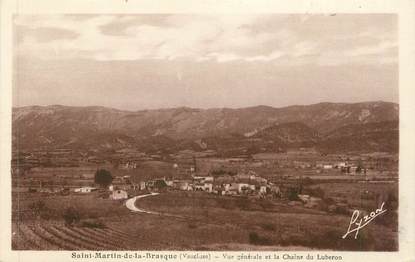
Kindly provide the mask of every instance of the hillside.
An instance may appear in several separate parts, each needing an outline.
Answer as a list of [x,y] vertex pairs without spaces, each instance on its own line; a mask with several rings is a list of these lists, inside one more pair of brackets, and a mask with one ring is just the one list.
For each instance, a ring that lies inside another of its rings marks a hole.
[[319,147],[322,151],[329,152],[337,152],[341,149],[345,151],[360,151],[371,152],[375,151],[392,152],[398,152],[399,148],[399,121],[382,121],[384,122],[379,122],[349,125],[336,129],[325,136]]
[[[274,144],[273,148],[290,146],[313,145],[320,141],[337,141],[338,137],[344,136],[341,132],[347,132],[355,136],[354,130],[360,130],[360,125],[367,126],[366,124],[398,121],[399,113],[399,106],[393,103],[381,102],[367,102],[354,104],[336,103],[322,103],[304,106],[293,106],[278,108],[263,106],[235,109],[222,108],[218,109],[194,109],[186,107],[167,109],[132,111],[124,111],[110,108],[98,107],[34,106],[17,108],[13,108],[13,143],[14,147],[30,149],[41,148],[112,148],[137,147],[146,150],[159,150],[167,147],[173,150],[191,148],[196,149],[217,148],[226,146],[235,147],[263,147],[270,144]],[[201,139],[206,142],[205,147],[194,141]],[[377,132],[378,136],[384,127],[380,125]]]

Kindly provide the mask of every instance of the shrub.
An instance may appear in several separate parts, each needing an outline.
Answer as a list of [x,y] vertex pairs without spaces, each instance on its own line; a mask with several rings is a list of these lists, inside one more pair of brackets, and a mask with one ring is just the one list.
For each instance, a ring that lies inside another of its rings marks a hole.
[[95,219],[90,219],[82,221],[81,225],[82,227],[95,228],[104,228],[106,227],[104,223],[102,221]]
[[352,212],[348,210],[350,209],[346,206],[342,206],[344,205],[340,206],[336,206],[335,212],[334,212],[335,214],[346,215],[350,215],[351,213]]
[[319,187],[315,188],[310,190],[310,195],[313,196],[318,197],[323,199],[325,197],[325,193],[323,189]]
[[210,171],[210,173],[211,175],[216,177],[221,176],[229,175],[232,176],[236,175],[236,171],[230,170],[218,169],[217,169]]
[[272,208],[273,207],[273,203],[271,201],[264,199],[265,200],[261,200],[259,203],[259,204],[263,210],[268,210]]
[[37,200],[39,201],[36,201],[30,204],[29,207],[35,215],[40,215],[41,212],[45,209],[46,209],[46,205],[44,201],[41,200]]
[[249,243],[255,245],[271,245],[272,241],[268,238],[259,236],[256,232],[250,232],[249,235]]
[[271,231],[276,231],[276,226],[273,224],[269,223],[265,223],[260,225],[262,229],[263,228],[264,230]]
[[328,206],[331,205],[335,204],[336,202],[333,198],[327,197],[329,198],[325,198],[323,199],[324,203],[328,205]]
[[287,233],[280,236],[279,244],[284,246],[295,245],[306,246],[310,246],[309,241],[311,241],[307,237],[302,234],[304,233],[298,233],[294,232],[288,233],[287,231]]
[[260,242],[260,238],[258,234],[255,232],[250,232],[249,235],[249,241],[251,244],[255,244],[256,245]]
[[290,188],[288,191],[288,200],[291,201],[298,201],[299,199],[298,195],[298,191],[294,188]]
[[166,182],[163,180],[159,180],[161,179],[157,180],[156,180],[154,184],[154,187],[160,189],[166,188],[167,186]]
[[34,215],[34,216],[39,217],[43,219],[48,220],[54,216],[54,214],[51,209],[48,208],[43,200],[39,200],[35,202],[34,202],[29,205],[29,209],[31,209]]
[[71,226],[74,224],[79,223],[80,219],[80,215],[79,211],[72,207],[66,208],[63,214],[63,219],[65,220],[65,224]]
[[360,231],[357,239],[354,238],[354,234],[349,234],[344,240],[342,237],[345,232],[339,229],[331,229],[325,232],[311,231],[307,231],[304,238],[308,239],[312,239],[308,245],[311,247],[326,249],[343,250],[353,251],[366,250],[366,251],[373,250],[375,245],[375,240],[369,232],[365,231]]

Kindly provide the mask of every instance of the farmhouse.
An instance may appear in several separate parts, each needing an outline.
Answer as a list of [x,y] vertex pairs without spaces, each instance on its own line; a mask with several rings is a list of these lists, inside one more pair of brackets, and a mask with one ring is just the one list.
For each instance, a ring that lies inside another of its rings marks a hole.
[[60,188],[40,188],[38,191],[38,192],[43,193],[58,193],[64,190]]
[[121,164],[120,163],[119,168],[122,169],[136,169],[137,167],[137,163],[133,162],[125,162],[127,163]]
[[197,191],[202,191],[206,190],[204,188],[204,184],[200,183],[194,183],[194,190]]
[[231,184],[226,184],[225,187],[225,193],[227,194],[234,195],[238,194],[239,190],[239,185],[236,183],[229,183]]
[[260,188],[259,192],[262,194],[266,194],[267,192],[267,187],[265,185],[261,185]]
[[78,188],[74,189],[74,192],[79,193],[90,193],[98,189],[94,187],[80,187],[82,188]]
[[187,180],[174,180],[173,183],[173,188],[180,190],[188,191],[193,190],[193,185],[191,181]]
[[140,181],[137,186],[137,189],[142,190],[144,190],[146,187],[146,182],[144,181]]
[[308,195],[302,194],[298,194],[298,198],[302,201],[304,202],[308,202],[310,200],[310,196]]
[[212,192],[213,188],[213,184],[208,182],[206,183],[205,181],[204,186],[204,190],[208,192]]
[[246,191],[250,188],[250,185],[246,183],[232,183],[225,186],[225,190],[229,192],[231,194],[236,194],[234,193],[240,194],[244,193]]
[[359,166],[352,165],[348,165],[344,167],[341,167],[341,171],[342,173],[353,174],[365,174],[367,173],[367,169]]
[[194,182],[196,183],[200,183],[213,182],[214,178],[213,176],[192,176]]
[[339,162],[337,165],[338,168],[342,168],[347,166],[347,163],[345,162]]
[[110,199],[114,200],[118,200],[127,199],[128,197],[128,195],[126,191],[122,190],[114,190],[110,196]]

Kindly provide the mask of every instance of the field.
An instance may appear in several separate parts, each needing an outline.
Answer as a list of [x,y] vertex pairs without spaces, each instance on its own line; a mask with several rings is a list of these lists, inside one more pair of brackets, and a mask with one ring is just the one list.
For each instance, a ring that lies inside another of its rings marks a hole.
[[[138,208],[152,211],[158,214],[132,213],[123,202],[107,199],[108,193],[103,191],[84,194],[73,193],[73,188],[87,185],[95,186],[93,177],[98,166],[52,168],[48,167],[34,168],[21,175],[12,176],[13,186],[12,197],[13,249],[24,250],[210,250],[307,250],[311,249],[326,250],[393,251],[398,250],[398,192],[397,161],[365,160],[364,165],[371,168],[366,174],[345,174],[335,168],[325,170],[317,167],[317,163],[336,163],[345,158],[355,158],[351,156],[325,156],[300,152],[283,154],[265,154],[254,156],[255,160],[205,158],[197,160],[197,172],[208,175],[211,170],[238,173],[243,173],[247,170],[252,171],[283,189],[301,187],[303,194],[319,198],[319,204],[308,208],[298,199],[280,198],[269,195],[265,198],[255,195],[221,196],[205,192],[165,190],[159,195],[140,199],[135,203]],[[146,181],[156,178],[171,177],[178,179],[191,179],[190,174],[172,168],[174,162],[152,161],[138,162],[137,168],[129,169],[105,166],[114,176],[130,176],[133,182]],[[353,210],[361,210],[363,216],[379,207],[382,202],[386,203],[387,212],[376,219],[360,231],[358,239],[351,237],[341,239],[348,227]],[[68,210],[74,210],[77,220],[73,223],[67,223],[66,216]],[[53,193],[43,189],[65,188],[70,188],[70,193]],[[130,196],[147,194],[130,189]]]
[[[136,204],[139,208],[159,212],[158,215],[139,213],[132,213],[120,202],[100,198],[98,194],[59,196],[34,196],[29,193],[21,193],[14,204],[20,204],[20,212],[13,215],[13,248],[24,250],[30,249],[41,250],[185,250],[307,250],[311,249],[336,250],[397,250],[397,233],[389,227],[375,221],[361,231],[357,240],[349,238],[345,239],[340,238],[346,231],[350,219],[350,215],[332,214],[299,206],[289,206],[285,201],[263,201],[256,199],[245,199],[238,197],[228,197],[216,196],[201,192],[188,192],[172,191],[138,200]],[[71,226],[64,224],[62,217],[63,210],[67,207],[78,209],[81,216],[80,222]],[[32,204],[42,200],[46,204],[35,216]]]
[[134,239],[129,234],[114,228],[95,228],[69,227],[61,223],[53,223],[49,222],[45,224],[39,223],[24,223],[14,224],[12,228],[13,231],[12,244],[13,249],[18,250],[29,250],[33,249],[38,250],[129,250],[134,244]]
[[325,196],[333,198],[338,198],[342,199],[352,206],[361,209],[367,210],[376,209],[380,201],[386,200],[387,199],[382,199],[382,195],[391,198],[392,202],[394,202],[394,208],[397,209],[398,191],[398,183],[322,183],[320,184],[312,185],[311,188],[319,188],[325,192]]

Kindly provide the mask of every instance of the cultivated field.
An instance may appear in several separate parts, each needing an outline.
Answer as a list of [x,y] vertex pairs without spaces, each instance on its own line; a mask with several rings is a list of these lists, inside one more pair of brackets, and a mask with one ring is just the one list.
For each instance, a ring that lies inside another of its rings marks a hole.
[[[26,250],[192,250],[307,250],[311,249],[342,250],[397,250],[397,233],[391,227],[374,221],[360,232],[357,240],[349,238],[344,240],[340,237],[345,233],[350,219],[350,215],[332,214],[318,210],[305,208],[301,206],[289,206],[286,202],[211,195],[203,192],[189,192],[171,191],[139,200],[136,204],[139,208],[160,212],[156,215],[130,212],[121,202],[100,198],[98,194],[59,196],[50,197],[42,196],[35,197],[26,193],[20,195],[18,202],[22,209],[13,215],[13,249]],[[72,207],[80,211],[81,217],[80,222],[71,226],[64,224],[62,217],[63,210],[67,207]],[[36,215],[32,209],[22,207],[31,207],[40,200],[46,204]]]
[[12,248],[16,250],[102,250],[130,250],[134,245],[134,238],[127,233],[116,228],[117,227],[107,228],[94,228],[67,226],[62,223],[51,222],[43,223],[39,221],[34,223],[25,223],[13,224]]
[[[250,169],[282,188],[302,187],[302,194],[320,198],[319,205],[308,208],[297,199],[276,198],[269,195],[265,198],[255,195],[221,196],[205,192],[177,191],[169,187],[158,195],[140,199],[136,202],[137,208],[157,212],[158,214],[131,213],[121,201],[108,200],[108,192],[103,191],[83,194],[72,193],[73,188],[86,185],[95,186],[93,176],[98,166],[71,168],[35,168],[20,176],[13,176],[12,210],[13,236],[13,248],[21,250],[225,250],[370,250],[389,251],[398,250],[398,176],[377,169],[369,170],[366,175],[344,174],[338,169],[323,170],[315,167],[317,161],[338,162],[337,157],[329,160],[324,156],[307,154],[303,155],[281,154],[263,155],[264,161],[230,161],[217,158],[198,160],[198,172],[207,172],[214,170],[231,171],[235,173]],[[115,177],[130,176],[133,182],[145,181],[156,178],[170,177],[190,179],[190,175],[182,174],[173,168],[173,164],[160,161],[141,161],[136,169],[125,169],[107,167]],[[352,236],[342,239],[348,227],[352,211],[357,208],[366,214],[376,209],[384,200],[387,204],[386,212],[361,230],[356,241]],[[65,212],[69,209],[75,210],[79,219],[71,225],[65,222]],[[70,188],[70,192],[65,193],[41,192],[48,188]],[[149,193],[129,190],[130,196]],[[395,170],[397,162],[390,162],[389,170]],[[313,167],[298,167],[306,163]]]

